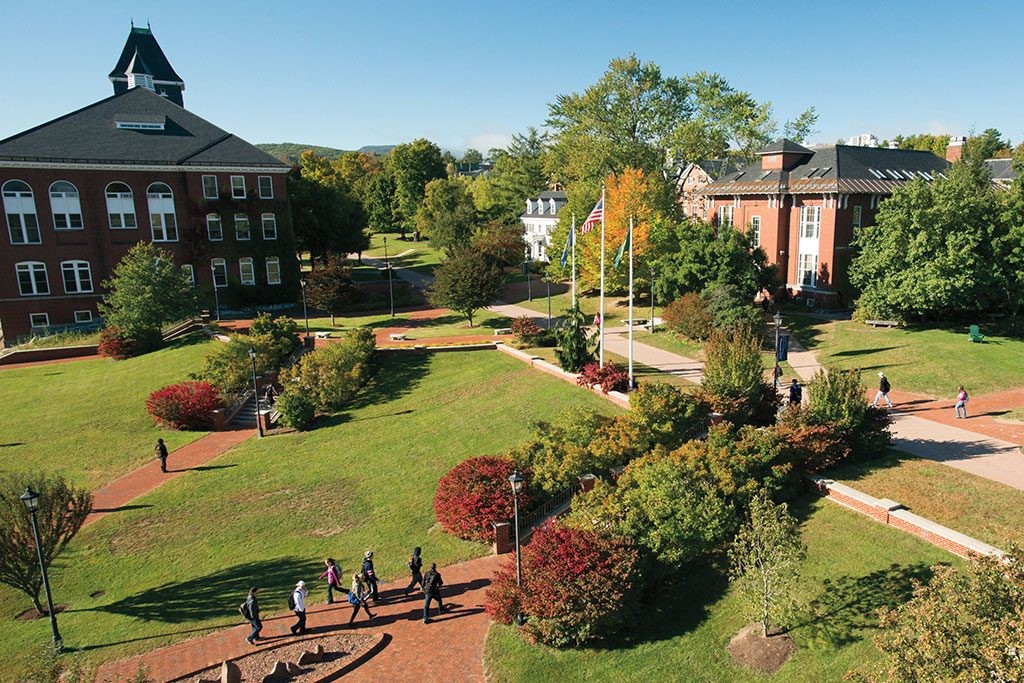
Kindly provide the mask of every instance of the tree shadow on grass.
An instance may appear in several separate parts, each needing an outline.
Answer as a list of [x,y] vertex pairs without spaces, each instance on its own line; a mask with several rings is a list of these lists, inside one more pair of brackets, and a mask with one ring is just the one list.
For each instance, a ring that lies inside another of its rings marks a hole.
[[862,349],[858,349],[843,351],[832,354],[832,356],[836,358],[843,357],[850,357],[866,355],[892,350],[904,347],[906,345],[898,345],[900,346],[879,347]]
[[428,354],[416,352],[389,352],[375,354],[374,359],[375,364],[369,381],[362,389],[347,408],[351,410],[394,401],[412,392],[429,371],[430,358]]
[[904,462],[920,460],[920,458],[892,450],[889,450],[886,454],[880,457],[862,461],[846,463],[834,468],[824,471],[823,475],[836,480],[856,481],[876,472],[891,469],[899,468]]

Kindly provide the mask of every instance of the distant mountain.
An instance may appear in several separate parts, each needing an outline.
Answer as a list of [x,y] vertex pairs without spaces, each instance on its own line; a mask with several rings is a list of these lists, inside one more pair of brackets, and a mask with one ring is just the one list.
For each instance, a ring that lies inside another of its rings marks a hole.
[[[254,146],[283,161],[293,165],[298,163],[301,153],[308,149],[312,149],[315,154],[331,159],[337,158],[348,151],[336,148],[307,144],[286,142],[284,143],[261,143]],[[368,145],[362,147],[356,151],[379,156],[386,155],[396,145]]]

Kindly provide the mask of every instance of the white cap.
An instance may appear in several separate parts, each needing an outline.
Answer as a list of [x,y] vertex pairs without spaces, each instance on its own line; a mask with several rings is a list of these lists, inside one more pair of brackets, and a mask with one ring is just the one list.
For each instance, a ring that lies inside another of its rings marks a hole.
[[305,585],[304,581],[301,580],[297,582],[296,587],[297,588],[303,588],[306,586]]
[[884,373],[885,372],[879,372],[878,375],[880,378],[885,376]]

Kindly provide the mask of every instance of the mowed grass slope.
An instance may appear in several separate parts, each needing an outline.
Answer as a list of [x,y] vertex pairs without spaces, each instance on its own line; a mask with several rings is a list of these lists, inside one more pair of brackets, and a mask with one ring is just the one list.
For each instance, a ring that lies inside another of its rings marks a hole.
[[748,682],[763,681],[819,683],[842,680],[845,673],[877,660],[878,655],[870,639],[877,631],[877,608],[905,601],[911,592],[911,578],[927,579],[932,564],[959,562],[956,558],[907,534],[879,524],[820,498],[803,498],[793,508],[803,521],[802,534],[809,551],[802,569],[801,613],[790,632],[799,647],[791,658],[774,676],[755,675],[733,665],[726,648],[732,636],[748,622],[741,614],[736,596],[729,591],[722,569],[703,564],[678,585],[667,585],[657,594],[651,607],[623,638],[594,649],[560,650],[527,644],[511,627],[492,625],[485,646],[485,662],[491,681],[623,681]]
[[93,488],[108,482],[152,458],[155,440],[162,435],[171,451],[204,436],[202,432],[178,432],[159,429],[145,410],[145,400],[151,392],[165,385],[188,379],[188,374],[201,368],[203,356],[217,343],[197,334],[158,351],[122,361],[93,359],[4,370],[0,370],[0,404],[5,409],[0,425],[0,472],[43,471],[61,474],[76,485]]
[[[457,540],[438,529],[431,506],[438,478],[466,457],[499,453],[529,436],[533,419],[551,419],[567,408],[592,408],[610,414],[618,410],[610,402],[493,351],[432,354],[396,352],[379,354],[381,364],[368,393],[348,412],[326,419],[314,430],[247,441],[199,471],[190,472],[136,501],[134,508],[110,515],[82,531],[53,575],[55,602],[70,605],[59,617],[66,645],[84,649],[91,660],[106,661],[238,623],[237,607],[250,585],[260,585],[266,615],[285,611],[288,590],[299,579],[314,583],[328,554],[338,559],[349,577],[366,549],[374,549],[377,573],[386,581],[404,575],[406,558],[413,546],[423,546],[424,561],[445,565],[488,553],[488,546]],[[30,602],[9,589],[0,588],[0,654],[11,657],[49,638],[46,620],[28,622],[13,620]],[[324,584],[313,583],[311,601],[324,601]]]

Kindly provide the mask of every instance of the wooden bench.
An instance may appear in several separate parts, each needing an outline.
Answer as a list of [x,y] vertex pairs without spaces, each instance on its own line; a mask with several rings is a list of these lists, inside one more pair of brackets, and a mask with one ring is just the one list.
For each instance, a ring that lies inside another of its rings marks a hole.
[[494,331],[494,335],[497,336],[504,335],[508,335],[512,334],[511,328],[496,328]]
[[883,320],[866,320],[865,324],[875,327],[895,328],[900,326],[900,323],[897,321]]
[[407,337],[405,333],[389,333],[389,341],[406,341]]
[[315,331],[315,337],[319,339],[328,339],[331,335],[330,331]]
[[632,322],[632,326],[636,327],[643,326],[647,326],[650,322],[646,319],[634,319]]

